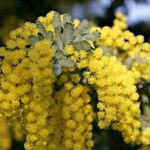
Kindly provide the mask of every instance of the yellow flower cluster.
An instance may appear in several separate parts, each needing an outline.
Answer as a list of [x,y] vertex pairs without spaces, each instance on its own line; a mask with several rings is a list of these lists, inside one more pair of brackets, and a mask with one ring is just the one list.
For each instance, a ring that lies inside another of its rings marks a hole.
[[116,16],[116,18],[112,27],[105,26],[102,28],[101,29],[101,34],[100,38],[98,42],[98,45],[103,46],[107,54],[112,54],[117,56],[117,58],[121,60],[121,62],[127,65],[127,67],[131,69],[136,79],[142,78],[145,79],[150,79],[150,73],[149,75],[150,69],[150,44],[146,42],[144,42],[144,38],[142,35],[138,35],[136,36],[131,32],[127,30],[126,17],[121,13],[117,13]]
[[53,26],[52,22],[54,14],[54,11],[49,12],[45,17],[40,16],[37,20],[40,21],[43,25],[45,27],[46,31],[50,31],[54,32],[55,27]]
[[[79,84],[80,76],[76,74],[71,75],[70,83],[66,83],[62,89],[54,94],[54,82],[59,83],[59,80],[56,81],[56,77],[53,72],[53,64],[52,60],[55,54],[55,50],[50,47],[48,40],[37,41],[34,45],[30,46],[29,36],[37,36],[40,31],[35,24],[31,23],[25,23],[22,27],[10,33],[10,38],[6,44],[7,48],[0,48],[0,56],[4,58],[1,61],[1,72],[0,105],[1,112],[4,117],[15,126],[15,130],[20,131],[20,129],[24,128],[24,133],[26,136],[25,149],[29,150],[36,149],[44,150],[49,149],[72,149],[76,150],[83,149],[90,149],[93,147],[92,132],[92,125],[93,117],[92,108],[90,104],[90,97],[88,94],[88,88]],[[47,18],[50,22],[50,17],[54,12],[50,12],[45,18],[40,17],[39,19],[43,24],[47,30],[46,22]],[[65,114],[68,109],[71,117],[65,118]],[[64,101],[70,100],[70,105],[68,106]],[[16,138],[22,138],[16,131]],[[67,87],[71,83],[73,89]],[[59,96],[63,97],[64,102],[62,104],[62,100]],[[68,69],[64,67],[64,72],[68,71]],[[77,21],[76,19],[75,25],[77,25]],[[17,122],[21,123],[21,128],[19,123]],[[63,114],[62,116],[59,114]],[[64,137],[62,140],[62,136]]]
[[21,49],[10,51],[1,49],[2,55],[6,58],[2,62],[2,71],[3,73],[1,77],[1,97],[0,106],[2,113],[9,121],[13,121],[15,123],[20,120],[25,129],[27,142],[25,144],[25,149],[33,149],[33,143],[35,148],[40,147],[42,145],[46,146],[49,141],[51,141],[52,135],[50,137],[50,133],[48,129],[52,127],[48,123],[51,119],[52,116],[51,111],[49,114],[49,109],[53,109],[54,101],[51,95],[53,91],[53,82],[55,81],[55,77],[52,70],[52,63],[50,63],[54,55],[55,51],[49,47],[49,42],[45,40],[38,42],[31,48],[29,52],[26,52],[25,48],[20,48],[20,45],[17,46]]
[[66,149],[71,150],[71,149],[76,150],[82,150],[84,149],[91,150],[93,146],[92,133],[92,127],[93,115],[92,106],[89,104],[91,100],[89,95],[88,94],[88,88],[79,84],[80,79],[79,75],[75,74],[71,75],[70,74],[70,79],[65,83],[63,89],[58,92],[57,92],[55,96],[58,102],[62,103],[62,121],[63,119],[62,126],[62,132],[63,136],[61,141],[62,145],[62,147],[66,150]]
[[[96,49],[98,50],[95,50],[90,61],[89,62],[89,72],[85,72],[85,77],[88,79],[89,83],[94,85],[98,95],[99,102],[97,106],[99,110],[98,115],[99,121],[98,125],[100,128],[104,128],[110,126],[108,125],[112,125],[113,128],[122,132],[124,139],[127,142],[135,141],[136,138],[139,133],[140,122],[136,119],[140,113],[139,104],[136,102],[138,98],[138,94],[136,92],[136,87],[133,85],[134,81],[127,69],[120,64],[115,57],[109,57],[101,55],[97,55],[98,51],[103,51],[100,49]],[[102,54],[102,52],[99,53]]]
[[105,128],[111,125],[112,125],[114,129],[121,131],[126,142],[130,142],[135,141],[139,133],[140,123],[137,118],[140,114],[139,103],[137,102],[138,96],[136,92],[136,87],[134,84],[135,80],[132,77],[131,72],[128,71],[125,66],[122,66],[120,62],[114,57],[109,57],[103,54],[103,50],[99,48],[95,49],[92,53],[89,53],[85,51],[72,51],[74,50],[72,46],[71,45],[67,47],[65,52],[74,60],[77,68],[80,69],[88,68],[88,70],[83,72],[83,75],[85,79],[88,83],[89,84],[93,85],[96,91],[97,91],[99,102],[97,106],[99,110],[98,115],[99,121],[98,126],[101,128]]
[[[94,112],[92,104],[95,100],[92,96],[94,90],[99,101],[97,105],[98,110],[97,114],[98,118],[98,126],[101,128],[106,128],[110,126],[121,132],[126,142],[134,142],[139,134],[139,130],[141,126],[138,117],[140,114],[139,103],[137,102],[138,96],[136,92],[135,80],[132,76],[132,73],[113,56],[107,56],[104,54],[105,48],[95,48],[94,42],[88,41],[86,44],[83,40],[83,49],[78,49],[72,44],[68,44],[64,45],[64,48],[56,49],[61,46],[61,41],[56,42],[55,27],[53,23],[53,19],[55,12],[52,11],[45,16],[47,17],[39,17],[38,21],[42,24],[26,23],[20,28],[10,33],[10,38],[6,44],[6,48],[0,48],[1,63],[0,66],[1,70],[0,79],[0,114],[10,123],[16,126],[17,130],[23,129],[23,133],[26,135],[25,150],[56,150],[60,149],[65,150],[92,150],[94,143],[92,137],[92,125],[94,118]],[[114,47],[110,44],[111,42],[105,40],[110,39],[111,29],[107,27],[101,29],[93,27],[90,32],[96,31],[101,32],[100,46]],[[115,23],[115,29],[120,31],[118,36],[115,37],[118,38],[126,28],[126,24],[121,20],[122,23]],[[51,41],[50,38],[45,38],[41,35],[52,33],[54,37],[54,41]],[[73,20],[74,29],[80,24],[80,20]],[[58,76],[54,71],[61,67],[61,72]],[[84,49],[84,43],[88,48],[91,44],[91,50]],[[135,37],[138,39],[137,45],[141,43],[139,37]],[[63,15],[61,15],[61,22],[63,22]],[[74,64],[70,67],[68,63]],[[60,58],[57,61],[56,56]]]
[[[149,75],[150,69],[150,43],[146,42],[144,42],[144,38],[141,34],[136,36],[131,32],[127,30],[126,17],[121,13],[116,13],[116,18],[112,27],[110,27],[106,26],[101,29],[101,36],[99,41],[98,42],[99,45],[105,49],[106,54],[108,54],[115,55],[121,62],[127,66],[129,70],[133,73],[133,75],[136,80],[137,83],[139,79],[149,80],[150,78],[150,73]],[[147,127],[147,128],[143,130],[144,129],[139,130],[136,134],[138,134],[136,141],[138,144],[142,144],[142,150],[146,150],[150,149],[150,138],[149,127]],[[131,115],[129,113],[129,116],[123,121],[127,122],[132,119],[129,119]],[[137,111],[139,106],[135,106],[138,108],[135,108],[135,107],[130,110],[134,111],[133,110]],[[134,125],[138,127],[140,127],[139,122],[138,122]],[[122,125],[117,126],[120,130],[122,129]],[[116,124],[115,126],[113,125],[114,128],[116,128]],[[121,103],[124,105],[125,108],[125,104]],[[129,131],[129,127],[125,127],[128,128]]]
[[30,49],[29,54],[28,52],[30,63],[30,72],[32,81],[31,82],[32,84],[31,95],[27,97],[24,97],[25,104],[27,103],[28,105],[26,109],[25,122],[25,127],[27,131],[27,141],[25,144],[25,148],[28,149],[46,149],[47,144],[51,141],[53,135],[53,131],[52,134],[49,129],[51,128],[51,124],[49,124],[53,118],[54,113],[52,115],[50,111],[49,113],[49,109],[54,109],[53,107],[55,103],[54,104],[54,100],[52,96],[53,90],[53,84],[55,80],[55,77],[52,70],[52,63],[50,63],[55,53],[55,50],[54,50],[49,47],[49,42],[46,40],[42,40],[44,41],[38,42],[36,43],[34,47]]

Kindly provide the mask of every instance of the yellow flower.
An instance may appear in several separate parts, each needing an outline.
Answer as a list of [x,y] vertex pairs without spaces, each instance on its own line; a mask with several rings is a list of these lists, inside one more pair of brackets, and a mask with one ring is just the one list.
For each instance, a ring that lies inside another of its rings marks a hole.
[[[99,41],[96,41],[98,45],[98,46],[103,47],[106,49],[108,54],[114,55],[124,64],[130,69],[133,75],[133,76],[136,80],[137,83],[140,78],[147,80],[150,79],[149,73],[148,73],[150,70],[149,65],[150,67],[150,55],[148,50],[150,45],[149,43],[144,42],[144,37],[141,35],[139,35],[135,36],[132,32],[127,29],[126,16],[125,17],[122,13],[118,12],[117,14],[116,12],[116,19],[115,19],[112,27],[104,26],[101,30],[101,35],[99,39]],[[144,56],[143,57],[140,55],[144,54]]]
[[74,49],[73,45],[67,45],[65,48],[65,54],[68,55],[72,55],[74,51]]

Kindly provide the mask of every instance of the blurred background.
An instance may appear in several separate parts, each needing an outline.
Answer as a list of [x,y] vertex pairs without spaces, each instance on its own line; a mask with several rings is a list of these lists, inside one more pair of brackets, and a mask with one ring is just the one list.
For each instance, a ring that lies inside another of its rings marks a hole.
[[10,31],[19,26],[24,22],[27,21],[34,21],[38,16],[43,15],[44,15],[51,10],[55,10],[60,12],[63,13],[69,13],[71,14],[73,18],[77,18],[82,19],[86,18],[93,21],[96,21],[97,24],[101,26],[108,25],[110,26],[112,23],[113,18],[114,20],[114,15],[116,11],[121,11],[125,13],[128,17],[128,21],[129,29],[135,33],[136,34],[142,34],[145,36],[145,40],[147,41],[149,40],[150,26],[150,0],[0,0],[0,43],[1,45],[7,40],[9,31]]
[[[115,12],[120,11],[127,15],[128,19],[127,21],[129,26],[129,30],[135,33],[135,35],[139,34],[143,34],[145,37],[145,41],[150,41],[150,0],[0,0],[0,46],[4,45],[8,38],[8,35],[10,31],[15,29],[25,22],[28,21],[34,22],[38,16],[44,15],[52,10],[58,11],[62,13],[70,13],[73,18],[86,19],[90,20],[95,22],[102,27],[106,25],[111,26],[114,18]],[[94,137],[95,145],[94,150],[136,150],[139,148],[133,144],[131,145],[125,144],[121,136],[118,132],[113,131],[109,129],[105,131],[103,130],[99,130],[94,124]],[[14,140],[12,150],[23,150],[23,144],[15,141]]]

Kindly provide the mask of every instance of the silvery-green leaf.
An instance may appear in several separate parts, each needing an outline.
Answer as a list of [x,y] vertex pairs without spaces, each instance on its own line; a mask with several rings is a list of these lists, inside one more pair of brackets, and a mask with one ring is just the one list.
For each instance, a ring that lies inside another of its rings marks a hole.
[[118,56],[119,52],[118,53],[118,49],[114,49],[112,52],[113,57],[114,56]]
[[40,21],[36,21],[36,25],[40,30],[42,34],[45,34],[46,32],[46,30],[42,23]]
[[87,34],[88,32],[88,30],[83,31],[85,30],[80,30],[77,28],[75,28],[74,31],[74,36],[76,37],[80,36],[81,37]]
[[87,21],[85,20],[83,20],[75,29],[74,33],[75,37],[79,36],[83,36],[87,34],[89,31],[89,27],[87,26],[89,26]]
[[140,57],[137,55],[136,54],[135,59],[139,64],[143,64],[147,63],[147,59],[142,57]]
[[87,20],[83,20],[77,27],[77,29],[79,29],[81,31],[87,31],[88,30],[89,32],[90,27],[89,22]]
[[40,41],[41,40],[45,39],[43,35],[44,34],[38,33],[38,37]]
[[92,50],[91,45],[86,41],[78,41],[80,42],[73,43],[74,47],[78,50],[84,50],[89,51],[87,50]]
[[74,39],[73,38],[73,42],[77,42],[82,41],[82,36],[80,35],[76,35]]
[[90,26],[90,24],[85,20],[83,21],[82,21],[80,25],[76,28],[74,30],[74,38],[73,42],[83,41],[90,40],[94,41],[95,40],[99,37],[99,33],[97,32],[91,33],[89,32]]
[[108,56],[112,55],[111,54],[110,49],[106,47],[103,46],[102,48],[104,53]]
[[77,28],[75,28],[74,31],[74,36],[76,37],[82,35],[82,31],[81,31]]
[[60,28],[62,25],[60,17],[60,14],[56,12],[54,14],[53,21],[52,21],[55,28]]
[[63,52],[59,51],[58,51],[55,56],[56,59],[58,60],[64,58],[64,56]]
[[39,39],[37,36],[29,36],[28,39],[31,43],[33,45],[40,40]]
[[86,85],[88,83],[86,78],[83,78],[82,81],[83,84]]
[[133,59],[128,57],[123,61],[123,64],[127,66],[128,69],[132,69],[131,68],[133,62]]
[[[74,33],[76,37],[78,36],[82,36],[81,37],[88,35],[86,34],[89,34],[89,31],[91,26],[87,20],[83,20],[77,27],[75,30],[75,33]],[[83,38],[82,41],[84,40]]]
[[47,36],[47,32],[45,28],[41,22],[39,21],[37,21],[36,24],[38,28],[39,28],[41,33],[44,38],[49,38]]
[[56,29],[55,32],[56,39],[54,40],[56,40],[56,44],[58,49],[59,50],[63,51],[63,35],[61,34],[59,29]]
[[72,19],[70,15],[69,14],[65,14],[63,15],[64,17],[64,24],[67,23],[72,23],[73,20]]
[[49,32],[46,32],[45,37],[47,39],[49,39],[51,46],[54,41],[54,36],[52,32],[51,31],[47,31]]
[[145,105],[144,108],[144,115],[143,113],[140,117],[140,119],[142,126],[143,131],[145,128],[149,127],[150,121],[150,116],[149,118],[150,114],[150,106],[149,105]]
[[64,27],[63,37],[64,43],[64,45],[66,45],[70,44],[73,39],[73,38],[74,34],[73,36],[74,31],[73,33],[74,30],[73,25],[69,23],[66,23]]
[[57,48],[58,50],[56,43],[55,45],[55,41],[54,43],[51,47],[57,51]]
[[62,72],[62,68],[60,64],[56,62],[55,64],[54,62],[54,68],[53,66],[54,72],[57,76],[61,74]]
[[97,40],[99,36],[99,33],[97,32],[93,32],[95,33],[89,33],[84,36],[83,37],[82,39],[86,41],[90,40],[93,41]]
[[37,21],[36,24],[37,26],[40,30],[42,34],[45,39],[49,39],[50,40],[50,44],[52,44],[54,40],[54,37],[52,32],[50,31],[47,32],[43,25],[40,21]]
[[64,59],[62,59],[58,60],[58,61],[61,66],[70,67],[74,66],[74,62],[70,59],[66,58]]
[[149,103],[149,99],[148,96],[147,96],[143,94],[142,93],[141,98],[143,103],[147,103],[148,104]]

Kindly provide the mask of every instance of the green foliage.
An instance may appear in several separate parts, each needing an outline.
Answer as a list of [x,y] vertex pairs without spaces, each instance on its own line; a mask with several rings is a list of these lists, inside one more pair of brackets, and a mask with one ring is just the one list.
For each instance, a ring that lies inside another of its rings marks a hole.
[[64,50],[65,46],[69,45],[73,45],[74,46],[76,50],[91,50],[93,49],[89,43],[88,41],[94,41],[100,37],[98,36],[100,36],[98,32],[94,32],[92,33],[90,32],[91,24],[91,23],[86,20],[83,20],[75,29],[74,25],[73,20],[69,14],[64,14],[63,19],[63,23],[61,20],[61,16],[59,13],[55,12],[53,18],[52,25],[53,25],[55,30],[54,33],[50,31],[46,31],[45,27],[43,25],[40,21],[37,21],[36,24],[37,28],[39,28],[40,32],[38,35],[38,37],[36,36],[30,36],[29,39],[30,43],[31,41],[31,45],[34,45],[37,41],[45,39],[48,39],[50,43],[50,47],[51,46],[56,49],[56,54],[54,60],[55,58],[54,65],[54,71],[56,75],[60,75],[62,71],[62,67],[64,66],[66,67],[70,67],[74,66],[74,62],[70,59],[65,56],[64,55]]

